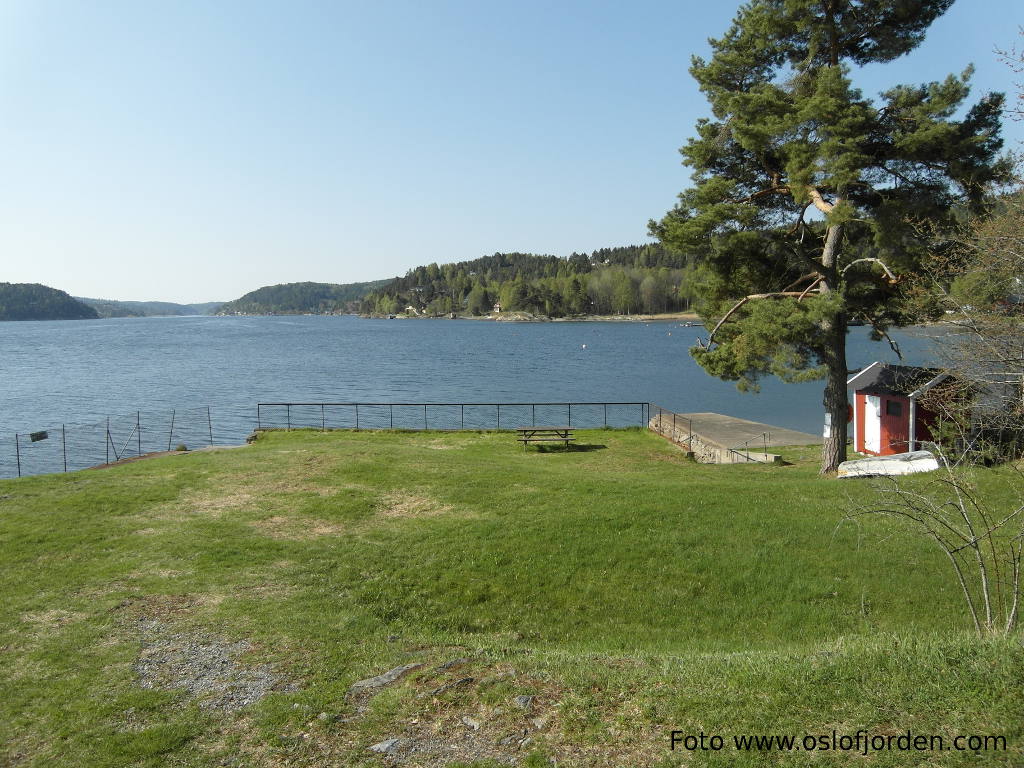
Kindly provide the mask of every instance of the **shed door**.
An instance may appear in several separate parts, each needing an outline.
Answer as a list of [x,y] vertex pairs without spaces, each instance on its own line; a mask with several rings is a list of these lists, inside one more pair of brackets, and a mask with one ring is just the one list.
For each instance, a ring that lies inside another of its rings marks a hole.
[[864,451],[877,454],[881,453],[881,400],[879,396],[866,395],[865,400],[864,427]]

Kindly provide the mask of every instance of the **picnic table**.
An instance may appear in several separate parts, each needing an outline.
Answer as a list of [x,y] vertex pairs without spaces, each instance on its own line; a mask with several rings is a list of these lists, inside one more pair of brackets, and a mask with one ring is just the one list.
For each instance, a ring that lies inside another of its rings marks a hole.
[[531,426],[517,428],[517,439],[522,442],[525,450],[530,443],[562,442],[566,449],[575,438],[572,433],[572,428],[568,426]]

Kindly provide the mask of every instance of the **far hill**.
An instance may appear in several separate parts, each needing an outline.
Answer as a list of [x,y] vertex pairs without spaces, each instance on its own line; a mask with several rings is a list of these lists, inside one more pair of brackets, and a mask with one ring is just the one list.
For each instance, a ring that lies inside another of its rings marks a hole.
[[100,316],[94,308],[76,300],[63,291],[39,284],[17,284],[0,282],[0,321],[15,320],[47,320],[95,319]]
[[213,302],[189,304],[155,301],[123,301],[78,297],[74,297],[79,301],[92,307],[97,311],[100,317],[107,318],[159,316],[187,316],[212,314],[221,306],[223,302]]
[[302,314],[339,314],[349,311],[356,311],[360,300],[369,293],[391,282],[390,279],[366,282],[341,284],[306,282],[284,284],[262,287],[218,308],[216,315]]

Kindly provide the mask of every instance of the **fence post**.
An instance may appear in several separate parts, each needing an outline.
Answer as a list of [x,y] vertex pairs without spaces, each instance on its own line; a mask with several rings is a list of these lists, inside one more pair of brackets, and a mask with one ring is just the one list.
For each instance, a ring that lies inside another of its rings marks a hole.
[[464,409],[465,405],[460,403],[460,428],[463,429],[465,428],[464,415]]
[[109,464],[109,452],[111,441],[109,426],[109,416],[107,417],[106,432],[106,437],[107,439],[105,444],[106,458],[106,464]]
[[287,431],[290,431],[290,404],[286,404],[286,415]]
[[424,402],[423,406],[424,416],[424,430],[427,430],[427,406]]
[[571,426],[571,403],[568,403],[568,426]]
[[212,428],[212,419],[211,415],[210,406],[205,407],[207,411],[208,423],[209,435],[210,445],[213,446],[214,442]]
[[257,430],[261,432],[261,412],[260,405],[258,402],[257,407]]
[[500,431],[500,403],[498,403],[497,405],[496,403],[497,413],[497,424],[496,428]]
[[141,457],[141,431],[140,418],[141,412],[137,410],[136,437],[137,435],[137,454]]
[[173,429],[175,418],[176,411],[172,408],[172,415],[171,419],[168,439],[167,450],[169,451],[171,450],[171,446],[173,434]]
[[359,406],[357,402],[355,405],[355,428],[357,432],[359,429]]
[[63,454],[64,472],[67,473],[67,462],[66,439],[66,429],[65,424],[62,424],[62,444]]
[[389,404],[390,427],[388,428],[392,429],[394,428],[393,419],[393,404]]
[[18,435],[16,432],[15,436],[16,440],[16,456],[18,476],[20,479],[21,475],[20,454],[20,447],[19,442]]
[[607,403],[603,403],[604,417],[604,425],[606,428],[608,424],[607,419]]
[[322,418],[322,432],[325,432],[325,406],[322,402],[321,404]]

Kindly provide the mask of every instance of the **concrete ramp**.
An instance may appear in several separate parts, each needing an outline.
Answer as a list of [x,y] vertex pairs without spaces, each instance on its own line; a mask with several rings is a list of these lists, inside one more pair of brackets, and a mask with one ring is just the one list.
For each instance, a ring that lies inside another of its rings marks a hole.
[[690,413],[675,413],[651,406],[650,428],[692,452],[696,460],[703,463],[772,463],[779,460],[777,456],[768,452],[767,448],[784,446],[821,445],[821,436],[710,412]]

